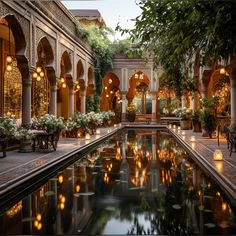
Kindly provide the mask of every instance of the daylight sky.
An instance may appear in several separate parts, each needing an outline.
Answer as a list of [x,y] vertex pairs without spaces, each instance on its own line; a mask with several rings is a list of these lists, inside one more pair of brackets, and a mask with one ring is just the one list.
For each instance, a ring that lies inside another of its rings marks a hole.
[[[133,23],[131,19],[133,19],[137,16],[141,14],[141,12],[140,8],[136,5],[135,0],[82,0],[66,1],[62,1],[62,3],[69,9],[98,9],[105,21],[107,26],[112,28],[114,30],[118,22],[120,22],[121,27],[124,28],[133,28],[134,26],[134,21]],[[116,33],[115,38],[112,39],[117,39],[121,38],[120,34]]]

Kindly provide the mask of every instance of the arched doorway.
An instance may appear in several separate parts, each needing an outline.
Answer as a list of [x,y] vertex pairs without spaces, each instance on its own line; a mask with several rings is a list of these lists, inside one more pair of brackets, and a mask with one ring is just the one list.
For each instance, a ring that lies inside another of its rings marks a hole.
[[0,63],[0,77],[1,75],[0,84],[0,116],[9,116],[18,119],[22,119],[22,106],[25,109],[30,109],[30,107],[24,106],[22,81],[25,81],[29,79],[28,61],[26,59],[24,55],[26,44],[25,38],[20,25],[14,15],[8,15],[0,19],[0,46],[1,50]]
[[57,97],[57,115],[60,116],[64,117],[66,119],[70,118],[69,117],[69,92],[70,90],[73,86],[72,76],[69,74],[71,71],[72,67],[70,57],[67,51],[66,51],[62,54],[60,66],[61,66],[60,80],[58,84]]
[[[49,113],[49,107],[51,103],[51,99],[50,84],[55,84],[56,80],[55,79],[55,74],[54,69],[49,69],[52,62],[54,58],[52,49],[50,44],[46,37],[43,37],[39,42],[37,49],[37,52],[38,60],[36,64],[36,69],[34,73],[33,72],[32,89],[32,116],[35,117],[39,117],[45,114]],[[51,72],[53,71],[54,73]]]
[[86,112],[94,111],[94,93],[95,89],[94,82],[94,72],[91,66],[90,68],[89,66],[88,73],[87,89],[86,92]]
[[121,112],[121,106],[120,108],[121,103],[121,99],[120,88],[119,90],[120,83],[119,79],[115,74],[110,72],[111,73],[107,73],[103,79],[103,86],[101,95],[100,106],[100,110],[102,111],[106,111],[111,110],[116,112]]
[[134,103],[136,107],[136,113],[139,114],[145,115],[146,114],[150,114],[152,113],[152,109],[151,94],[149,88],[149,80],[147,76],[141,71],[138,71],[133,74],[129,80],[129,84],[130,86],[127,94],[128,106],[129,104]]
[[75,88],[74,93],[74,111],[77,112],[82,112],[81,101],[81,96],[84,96],[85,88],[85,82],[83,78],[84,76],[84,70],[83,65],[81,60],[79,60],[77,64],[77,75]]

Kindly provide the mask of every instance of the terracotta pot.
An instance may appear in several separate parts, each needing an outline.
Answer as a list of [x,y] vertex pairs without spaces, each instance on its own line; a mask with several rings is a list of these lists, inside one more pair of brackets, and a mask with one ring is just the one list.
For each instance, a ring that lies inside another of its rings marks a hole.
[[134,122],[136,117],[136,113],[134,112],[128,112],[127,114],[127,118],[129,122]]
[[180,126],[182,130],[190,130],[191,128],[192,123],[191,120],[181,120],[180,122]]

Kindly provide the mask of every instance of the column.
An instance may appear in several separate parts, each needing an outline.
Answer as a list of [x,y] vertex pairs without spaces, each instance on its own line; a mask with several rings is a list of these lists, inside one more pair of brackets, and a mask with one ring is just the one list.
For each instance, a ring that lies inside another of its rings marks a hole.
[[73,86],[69,88],[69,117],[73,117],[74,115],[74,86],[72,85]]
[[157,122],[157,112],[156,107],[157,109],[157,105],[156,98],[157,100],[156,93],[157,92],[152,92],[152,115],[151,122],[152,124],[156,124]]
[[32,81],[31,77],[32,73],[29,73],[29,78],[26,78],[22,80],[22,126],[29,127],[31,124],[31,89]]
[[51,85],[50,87],[51,93],[50,108],[50,114],[55,115],[57,115],[57,85]]
[[86,113],[86,87],[85,90],[80,92],[81,107],[80,111],[82,112],[80,113]]
[[124,91],[121,91],[122,97],[122,111],[121,118],[121,122],[125,122],[126,120],[126,93],[128,92]]
[[236,123],[236,68],[232,68],[230,72],[230,92],[231,98],[230,96],[231,106],[231,125],[235,125]]
[[203,68],[202,79],[201,77],[202,93],[202,98],[207,98],[209,96],[208,87],[212,73],[212,69],[208,67],[207,66],[204,70]]
[[181,98],[181,108],[182,108],[186,107],[187,103],[186,105],[186,100],[185,95],[182,95]]
[[192,107],[193,111],[195,111],[199,109],[199,97],[198,92],[196,92],[194,93],[192,99],[193,97],[192,102]]

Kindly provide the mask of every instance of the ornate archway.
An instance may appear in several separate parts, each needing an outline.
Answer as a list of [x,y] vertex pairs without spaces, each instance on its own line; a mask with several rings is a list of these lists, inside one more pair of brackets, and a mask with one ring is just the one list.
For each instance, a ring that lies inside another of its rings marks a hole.
[[27,99],[23,99],[23,83],[27,83],[29,80],[29,73],[28,62],[24,54],[25,53],[26,43],[24,35],[20,25],[14,15],[6,15],[5,17],[0,19],[0,42],[1,52],[0,61],[1,65],[0,74],[1,77],[0,82],[0,116],[9,116],[18,119],[22,119],[22,112],[26,115],[26,109],[31,109],[26,106],[24,106]]
[[72,67],[70,57],[68,52],[66,50],[62,55],[60,65],[61,68],[60,79],[58,83],[57,98],[57,115],[60,116],[65,117],[63,118],[68,119],[69,117],[69,96],[70,90],[73,86],[72,76],[70,74]]
[[37,52],[38,60],[36,64],[36,69],[34,73],[33,72],[32,91],[32,116],[38,117],[43,115],[47,113],[49,113],[49,107],[54,105],[50,102],[52,97],[50,86],[56,84],[55,70],[54,69],[51,65],[54,59],[53,51],[51,46],[47,38],[43,37],[39,42],[38,46],[37,47]]
[[100,106],[100,110],[103,111],[111,110],[117,112],[121,112],[120,109],[121,96],[119,87],[120,85],[120,81],[118,77],[113,73],[109,72],[110,73],[107,73],[103,79],[103,86],[101,95]]
[[129,82],[129,89],[127,95],[128,104],[129,106],[132,101],[135,104],[136,108],[136,112],[139,114],[150,114],[152,113],[152,109],[151,96],[149,86],[150,83],[148,77],[141,71],[137,71],[130,77]]
[[83,108],[82,110],[81,96],[84,96],[85,90],[85,82],[83,76],[84,78],[84,68],[81,60],[79,60],[77,64],[77,75],[75,88],[74,93],[74,109],[75,113],[77,111],[82,112]]

